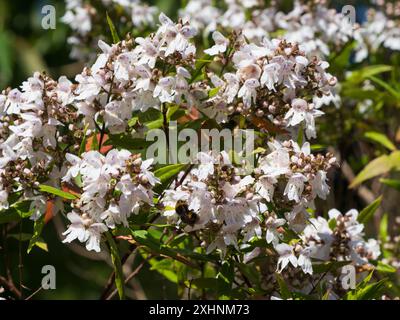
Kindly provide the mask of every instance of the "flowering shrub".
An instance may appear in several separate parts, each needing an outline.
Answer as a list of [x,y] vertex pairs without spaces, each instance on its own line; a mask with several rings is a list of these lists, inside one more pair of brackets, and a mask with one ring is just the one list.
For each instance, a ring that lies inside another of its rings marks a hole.
[[[400,289],[396,275],[399,271],[399,239],[388,234],[388,215],[381,216],[379,239],[367,237],[365,227],[382,202],[382,197],[372,197],[360,212],[343,203],[336,204],[349,210],[343,213],[322,204],[327,199],[331,207],[336,205],[329,193],[341,166],[350,167],[338,148],[347,135],[343,117],[338,120],[348,105],[359,110],[357,121],[361,122],[371,117],[366,110],[379,98],[381,106],[399,103],[398,83],[388,84],[376,76],[394,69],[384,65],[364,67],[360,64],[350,72],[344,72],[354,50],[356,63],[399,49],[398,4],[384,8],[377,2],[362,25],[354,25],[324,1],[296,1],[290,9],[275,1],[266,6],[263,0],[227,1],[190,0],[178,11],[179,19],[174,21],[155,7],[136,1],[110,0],[94,1],[68,0],[62,21],[71,27],[71,56],[87,64],[73,81],[64,76],[54,81],[48,74],[37,72],[18,88],[4,90],[0,96],[0,223],[10,223],[33,219],[33,233],[29,238],[28,253],[35,247],[43,247],[42,231],[53,218],[65,221],[62,243],[83,243],[87,251],[111,255],[114,270],[112,278],[120,298],[125,296],[125,262],[134,253],[155,272],[176,284],[181,297],[201,298],[335,299],[396,298]],[[182,147],[183,140],[174,141],[168,130],[175,126],[179,136],[187,129],[197,134],[203,129],[228,132],[252,130],[254,137],[250,153],[217,144],[209,136],[204,142],[192,141],[185,151],[190,153],[190,163],[176,163],[171,152],[175,143]],[[399,153],[394,143],[382,134],[369,131],[367,137],[390,150],[372,162],[349,182],[353,188],[369,179],[400,168]],[[154,149],[153,132],[165,134],[163,150],[158,149],[158,157],[149,156]],[[19,298],[24,296],[10,281],[1,281],[2,286]],[[113,285],[110,281],[102,296],[113,298]],[[386,184],[399,189],[398,180],[386,179]],[[381,274],[391,274],[392,290]],[[159,158],[162,151],[167,151],[168,157]],[[361,196],[367,193],[360,187]]]

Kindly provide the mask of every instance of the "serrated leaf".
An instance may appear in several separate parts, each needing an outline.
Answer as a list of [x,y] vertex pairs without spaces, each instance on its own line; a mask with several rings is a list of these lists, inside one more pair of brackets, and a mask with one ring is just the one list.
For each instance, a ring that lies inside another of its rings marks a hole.
[[122,268],[121,260],[119,254],[118,248],[112,236],[109,232],[105,232],[106,237],[108,243],[110,247],[110,252],[115,273],[115,283],[119,296],[120,300],[124,300],[124,278]]
[[369,131],[364,134],[365,137],[380,144],[385,147],[392,151],[396,150],[396,148],[395,146],[389,139],[386,135],[378,132]]
[[60,197],[69,200],[73,200],[78,198],[77,196],[71,193],[66,192],[51,186],[45,185],[40,185],[39,188],[40,191],[43,192],[49,193]]
[[362,210],[358,216],[358,220],[359,222],[364,224],[369,221],[369,220],[373,215],[375,213],[377,209],[380,205],[382,200],[382,196],[380,196],[365,208]]

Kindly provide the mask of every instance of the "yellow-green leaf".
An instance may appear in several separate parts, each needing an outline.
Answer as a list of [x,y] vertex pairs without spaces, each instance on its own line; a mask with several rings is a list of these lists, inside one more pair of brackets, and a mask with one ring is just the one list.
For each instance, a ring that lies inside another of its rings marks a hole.
[[381,133],[377,132],[369,131],[371,132],[366,132],[364,136],[368,139],[372,140],[378,143],[387,148],[391,151],[395,151],[396,149],[395,145],[391,142],[387,136]]

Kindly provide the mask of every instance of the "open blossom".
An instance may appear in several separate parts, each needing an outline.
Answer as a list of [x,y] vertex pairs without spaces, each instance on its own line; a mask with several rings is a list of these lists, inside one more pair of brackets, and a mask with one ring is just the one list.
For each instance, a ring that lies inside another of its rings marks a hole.
[[69,243],[76,239],[77,239],[81,242],[86,242],[86,249],[89,251],[93,250],[100,253],[100,244],[101,234],[107,231],[107,227],[103,223],[99,222],[94,222],[90,217],[86,216],[81,216],[73,211],[67,215],[70,222],[69,228],[62,234],[66,236],[63,242],[65,243]]
[[323,112],[315,109],[313,104],[308,104],[305,100],[301,99],[294,99],[291,105],[291,109],[286,113],[285,118],[288,122],[288,126],[295,126],[304,121],[306,126],[306,134],[308,138],[316,138],[315,122],[315,118],[323,115]]
[[101,233],[114,228],[119,224],[128,225],[128,219],[132,214],[136,214],[144,206],[153,206],[153,193],[152,188],[160,181],[149,171],[153,160],[149,159],[144,161],[137,155],[132,154],[126,150],[119,151],[115,149],[108,151],[106,156],[96,151],[92,151],[82,154],[81,158],[71,155],[66,156],[71,165],[63,178],[63,182],[75,183],[76,177],[80,175],[83,192],[78,200],[74,202],[73,211],[68,216],[72,223],[65,234],[69,234],[65,241],[70,242],[77,238],[80,242],[85,242],[88,238],[90,243],[89,247],[99,252],[99,241]]
[[294,267],[297,267],[298,263],[298,260],[294,253],[294,249],[293,246],[284,243],[280,243],[275,246],[275,249],[279,255],[277,266],[277,271],[280,272],[287,267],[289,263]]
[[215,43],[214,46],[213,46],[209,49],[204,50],[205,53],[212,56],[216,55],[220,53],[224,53],[227,49],[227,47],[229,44],[229,40],[223,36],[220,32],[216,31],[214,31],[212,35],[212,37]]

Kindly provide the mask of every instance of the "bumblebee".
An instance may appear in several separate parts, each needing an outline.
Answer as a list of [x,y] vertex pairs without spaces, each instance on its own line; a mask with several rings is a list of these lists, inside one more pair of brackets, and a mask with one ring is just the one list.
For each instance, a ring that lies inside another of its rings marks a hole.
[[183,222],[191,226],[193,226],[196,222],[198,220],[198,216],[193,210],[189,210],[188,204],[184,201],[180,200],[176,202],[175,210],[177,214],[178,214],[182,221]]

